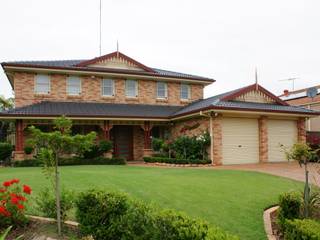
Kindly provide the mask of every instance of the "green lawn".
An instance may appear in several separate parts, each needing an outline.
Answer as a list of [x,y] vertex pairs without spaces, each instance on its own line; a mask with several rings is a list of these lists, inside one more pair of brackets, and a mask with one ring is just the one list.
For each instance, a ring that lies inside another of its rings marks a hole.
[[[262,216],[264,208],[276,203],[279,194],[292,189],[302,188],[302,184],[294,181],[265,174],[250,172],[226,170],[196,169],[156,168],[128,166],[75,166],[70,167],[61,167],[62,184],[69,189],[80,191],[91,188],[105,188],[114,189],[126,192],[135,197],[150,202],[154,202],[163,207],[181,210],[193,216],[202,218],[230,232],[238,235],[243,239],[250,239],[254,240],[265,239]],[[43,187],[48,184],[40,168],[0,168],[0,181],[15,178],[19,178],[22,182],[30,185],[34,190],[35,195]]]

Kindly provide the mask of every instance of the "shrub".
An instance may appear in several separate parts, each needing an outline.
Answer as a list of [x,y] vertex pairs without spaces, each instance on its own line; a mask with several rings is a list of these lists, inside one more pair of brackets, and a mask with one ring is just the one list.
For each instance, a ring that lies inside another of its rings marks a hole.
[[111,141],[105,140],[101,140],[99,144],[99,150],[101,153],[105,153],[110,151],[110,149],[111,151],[113,147],[113,143]]
[[156,213],[155,220],[156,230],[157,228],[156,235],[156,239],[165,239],[178,240],[182,239],[199,240],[205,239],[208,233],[209,227],[207,223],[201,220],[192,219],[185,215],[181,213],[176,212],[172,210],[163,210]]
[[27,223],[27,219],[24,213],[26,206],[27,196],[31,194],[31,188],[26,185],[21,186],[19,183],[19,179],[11,179],[13,180],[3,182],[2,186],[4,186],[0,188],[0,228],[6,227],[11,225],[14,226],[19,226],[23,225]]
[[76,214],[77,219],[80,224],[80,231],[86,235],[91,235],[96,239],[102,240],[107,239],[119,240],[122,239],[139,239],[143,240],[152,239],[170,239],[175,240],[186,239],[195,240],[199,239],[216,240],[228,240],[239,239],[225,233],[221,230],[217,228],[211,228],[205,221],[190,218],[184,214],[176,212],[172,210],[160,210],[153,206],[146,204],[141,201],[133,200],[126,195],[120,193],[91,190],[85,193],[82,193],[76,203],[77,207]]
[[33,151],[33,147],[31,146],[25,146],[24,149],[25,154],[31,154]]
[[298,192],[288,192],[290,193],[285,193],[281,195],[280,194],[279,201],[278,224],[279,224],[281,230],[283,231],[285,227],[285,223],[286,219],[295,219],[300,217],[300,212],[302,203],[301,194]]
[[156,226],[154,220],[153,213],[155,210],[155,208],[149,205],[145,204],[141,201],[131,200],[129,203],[128,208],[125,214],[121,216],[119,224],[120,228],[118,228],[121,239],[137,239],[144,240],[155,239],[154,237],[156,230]]
[[152,138],[152,149],[157,152],[159,152],[161,150],[164,143],[164,140],[163,140],[159,138]]
[[[40,213],[46,217],[52,218],[56,218],[57,216],[56,203],[56,199],[55,195],[50,188],[46,188],[40,192],[35,201],[36,201],[36,208]],[[63,189],[61,192],[60,207],[61,205],[61,220],[65,220],[67,216],[69,211],[73,208],[74,204],[75,197],[73,192]]]
[[179,159],[163,157],[144,157],[144,161],[150,163],[154,163],[156,162],[161,163],[178,164],[210,164],[211,162],[211,160],[207,159],[203,160],[195,159]]
[[6,161],[11,158],[12,153],[13,149],[13,146],[11,144],[3,142],[0,142],[0,161]]
[[98,157],[100,157],[102,154],[98,145],[94,145],[88,150],[83,152],[83,158],[88,159],[92,159]]
[[80,225],[80,230],[83,234],[88,235],[92,235],[96,239],[102,240],[107,239],[121,239],[121,236],[118,235],[119,230],[117,227],[121,217],[125,214],[129,206],[128,199],[126,195],[120,193],[110,192],[106,193],[106,192],[90,190],[88,192],[80,194],[78,199],[76,202],[77,209],[76,210],[76,217]]
[[285,223],[285,229],[284,238],[287,240],[294,240],[298,239],[311,240],[316,240],[320,239],[320,222],[314,221],[316,220],[306,219],[301,220],[299,219],[295,219],[293,220],[287,220]]
[[208,154],[207,155],[206,149],[210,144],[210,138],[209,133],[205,132],[202,135],[190,137],[186,136],[180,136],[176,139],[175,140],[172,145],[175,155],[177,159],[186,159],[191,160],[202,159],[206,159]]

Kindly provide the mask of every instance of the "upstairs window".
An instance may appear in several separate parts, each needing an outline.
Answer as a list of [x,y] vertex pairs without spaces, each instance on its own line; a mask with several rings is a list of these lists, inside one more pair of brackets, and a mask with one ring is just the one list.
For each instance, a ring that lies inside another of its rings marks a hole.
[[102,82],[102,92],[103,96],[114,96],[114,80],[110,79],[103,79]]
[[80,95],[81,93],[81,79],[79,77],[71,76],[67,78],[67,94],[70,95]]
[[35,93],[40,94],[49,94],[50,92],[50,76],[41,74],[37,74],[35,80]]
[[129,97],[137,97],[138,95],[138,84],[136,80],[126,80],[126,96]]
[[187,84],[181,84],[180,95],[181,99],[184,100],[189,100],[190,98],[190,86]]
[[163,82],[157,82],[157,98],[163,99],[167,98],[167,83]]

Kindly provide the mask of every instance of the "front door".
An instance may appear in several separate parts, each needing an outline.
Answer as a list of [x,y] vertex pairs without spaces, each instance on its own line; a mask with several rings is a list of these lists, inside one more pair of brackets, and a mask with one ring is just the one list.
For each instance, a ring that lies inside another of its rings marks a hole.
[[114,137],[114,155],[117,157],[124,158],[127,160],[133,160],[133,135],[132,126],[115,126],[113,127]]

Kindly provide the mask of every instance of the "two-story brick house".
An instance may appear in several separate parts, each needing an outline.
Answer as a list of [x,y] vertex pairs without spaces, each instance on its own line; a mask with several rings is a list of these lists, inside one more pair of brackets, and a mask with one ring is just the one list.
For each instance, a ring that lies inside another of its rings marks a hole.
[[15,109],[0,113],[0,119],[11,119],[15,121],[16,129],[15,160],[21,160],[25,158],[23,150],[27,134],[25,130],[28,125],[36,125],[49,131],[52,127],[52,119],[64,115],[72,119],[74,123],[73,131],[84,133],[93,130],[97,132],[100,139],[111,139],[114,143],[114,155],[125,157],[129,160],[140,160],[145,156],[152,154],[151,145],[151,136],[163,137],[171,139],[175,138],[182,133],[181,129],[190,129],[182,132],[189,135],[197,135],[209,130],[211,137],[210,157],[213,164],[231,164],[276,161],[285,161],[284,155],[278,144],[287,146],[292,145],[296,140],[305,141],[305,119],[317,115],[314,111],[289,105],[262,87],[256,84],[203,100],[203,88],[214,81],[213,79],[187,74],[157,69],[148,67],[119,52],[115,52],[100,57],[88,60],[44,61],[4,62],[2,66],[15,92]]

